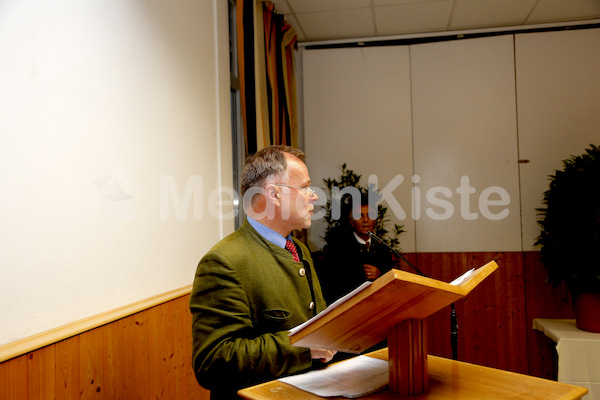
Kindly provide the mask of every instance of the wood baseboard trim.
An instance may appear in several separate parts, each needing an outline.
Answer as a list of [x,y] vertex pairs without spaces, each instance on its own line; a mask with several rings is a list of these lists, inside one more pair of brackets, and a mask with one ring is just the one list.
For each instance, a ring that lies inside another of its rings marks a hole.
[[111,310],[40,333],[21,339],[0,346],[0,363],[71,337],[112,322],[186,295],[191,292],[191,285],[154,296],[131,304]]

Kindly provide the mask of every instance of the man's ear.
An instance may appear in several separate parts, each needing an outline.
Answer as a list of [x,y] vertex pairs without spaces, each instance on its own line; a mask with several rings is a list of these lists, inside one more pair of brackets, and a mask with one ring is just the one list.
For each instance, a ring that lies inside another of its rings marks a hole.
[[265,197],[267,201],[268,202],[277,206],[279,206],[281,203],[280,197],[280,193],[274,185],[267,185],[265,191]]

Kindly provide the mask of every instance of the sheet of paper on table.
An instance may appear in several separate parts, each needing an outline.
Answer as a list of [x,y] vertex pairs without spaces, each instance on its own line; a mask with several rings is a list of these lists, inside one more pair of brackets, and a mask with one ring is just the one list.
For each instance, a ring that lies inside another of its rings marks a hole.
[[361,355],[329,366],[324,369],[278,379],[279,381],[287,383],[301,389],[322,397],[335,396],[340,396],[350,398],[356,398],[362,396],[384,389],[389,383],[389,365],[387,361]]

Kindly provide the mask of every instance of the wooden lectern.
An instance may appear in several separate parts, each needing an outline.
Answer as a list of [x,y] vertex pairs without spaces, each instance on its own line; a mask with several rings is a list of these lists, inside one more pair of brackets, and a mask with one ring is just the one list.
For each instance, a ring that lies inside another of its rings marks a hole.
[[387,338],[389,351],[389,390],[403,394],[420,394],[428,390],[427,346],[424,319],[430,315],[464,297],[497,268],[496,262],[492,261],[473,271],[462,283],[454,285],[418,275],[394,269],[382,276],[364,289],[338,303],[337,302],[290,334],[291,343],[296,346],[333,349],[358,354]]

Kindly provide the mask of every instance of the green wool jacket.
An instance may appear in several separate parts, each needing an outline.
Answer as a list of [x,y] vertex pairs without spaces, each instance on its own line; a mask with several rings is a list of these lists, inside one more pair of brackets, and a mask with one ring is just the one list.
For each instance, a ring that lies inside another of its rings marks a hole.
[[291,346],[288,335],[288,330],[304,322],[326,307],[310,254],[306,246],[296,241],[305,262],[295,262],[290,253],[266,240],[246,221],[241,228],[216,244],[202,259],[197,268],[190,300],[190,308],[193,318],[193,352],[192,364],[197,379],[201,386],[211,391],[211,399],[222,399],[237,398],[234,393],[241,388],[311,368],[312,362],[309,349]]

